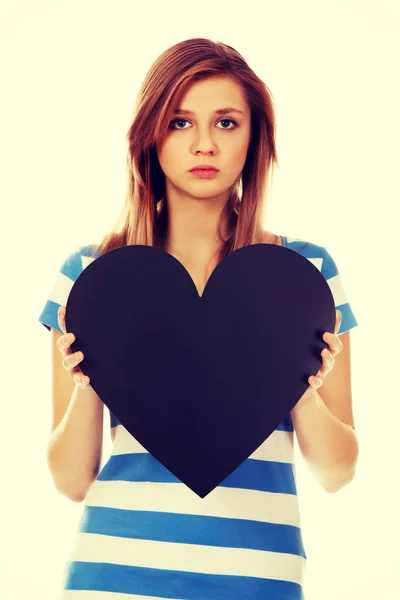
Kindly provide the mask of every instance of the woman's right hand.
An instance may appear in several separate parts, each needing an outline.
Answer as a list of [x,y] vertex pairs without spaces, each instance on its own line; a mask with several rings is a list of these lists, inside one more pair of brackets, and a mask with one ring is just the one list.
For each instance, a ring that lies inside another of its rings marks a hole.
[[74,382],[82,387],[87,387],[90,381],[89,377],[84,375],[80,368],[77,365],[83,360],[84,356],[82,352],[78,352],[72,353],[70,346],[75,340],[74,334],[66,332],[66,323],[65,319],[66,311],[66,306],[60,306],[58,312],[58,323],[64,335],[60,336],[57,342],[57,346],[63,356],[63,366],[70,374]]

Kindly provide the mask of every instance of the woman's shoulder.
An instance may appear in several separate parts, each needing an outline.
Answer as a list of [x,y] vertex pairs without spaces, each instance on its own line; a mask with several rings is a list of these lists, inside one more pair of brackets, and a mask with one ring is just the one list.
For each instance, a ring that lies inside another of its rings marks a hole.
[[268,231],[264,229],[262,236],[262,243],[278,245],[282,246],[283,244],[282,236],[279,235]]
[[79,252],[81,256],[85,256],[91,258],[97,258],[98,256],[98,244],[92,243],[93,244],[89,244],[82,246],[79,247]]
[[303,248],[309,248],[311,247],[314,252],[319,250],[322,251],[322,247],[312,244],[306,240],[303,239],[280,235],[275,233],[264,230],[261,238],[263,243],[276,245],[288,247],[295,250],[300,250]]
[[323,258],[326,254],[326,248],[303,238],[280,235],[264,230],[262,238],[262,243],[267,243],[286,247],[296,251],[308,257],[313,256]]
[[[317,266],[321,271],[324,264],[326,268],[333,263],[332,257],[325,247],[302,238],[280,235],[264,230],[262,238],[262,243],[266,243],[278,245],[292,250],[307,258]],[[327,269],[331,271],[335,269]]]
[[85,268],[97,257],[97,248],[96,244],[89,244],[87,245],[77,246],[64,260],[59,269],[60,274],[67,276],[70,280],[75,281],[83,270]]

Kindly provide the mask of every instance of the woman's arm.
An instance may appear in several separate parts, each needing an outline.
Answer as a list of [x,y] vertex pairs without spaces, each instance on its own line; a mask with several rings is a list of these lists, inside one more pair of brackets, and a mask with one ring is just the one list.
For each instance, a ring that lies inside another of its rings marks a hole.
[[355,471],[359,450],[357,437],[353,428],[336,417],[326,405],[316,389],[310,387],[291,412],[291,416],[301,452],[311,471],[324,489],[329,493],[335,493],[352,481]]
[[54,483],[58,491],[72,500],[78,502],[84,499],[91,484],[98,474],[101,461],[103,430],[103,420],[104,404],[91,386],[85,387],[75,384],[63,366],[62,356],[56,345],[58,338],[63,334],[52,329],[53,383],[53,418],[52,431],[47,452],[47,460]]
[[351,482],[354,476],[359,452],[358,440],[356,434],[352,406],[350,346],[350,334],[346,332],[340,336],[339,346],[335,347],[337,340],[333,339],[336,354],[333,369],[331,364],[329,372],[321,375],[324,379],[323,383],[316,389],[310,386],[291,412],[291,416],[301,452],[306,461],[324,489],[329,492],[335,492]]

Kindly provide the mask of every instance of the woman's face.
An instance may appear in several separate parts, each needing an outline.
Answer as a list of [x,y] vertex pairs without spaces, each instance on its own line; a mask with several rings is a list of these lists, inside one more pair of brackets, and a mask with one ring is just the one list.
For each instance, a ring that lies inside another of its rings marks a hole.
[[[157,144],[157,155],[162,170],[166,178],[166,197],[169,202],[175,198],[219,200],[224,203],[228,198],[230,190],[239,177],[245,164],[251,133],[251,112],[241,87],[230,77],[213,77],[208,79],[194,83],[181,100],[180,105],[175,109],[186,109],[194,114],[184,114],[176,110],[176,115],[169,125],[167,137],[162,147]],[[195,166],[202,163],[211,164],[220,170],[213,179],[201,179],[188,172]],[[232,111],[219,116],[214,111],[228,107],[237,109],[244,114]]]

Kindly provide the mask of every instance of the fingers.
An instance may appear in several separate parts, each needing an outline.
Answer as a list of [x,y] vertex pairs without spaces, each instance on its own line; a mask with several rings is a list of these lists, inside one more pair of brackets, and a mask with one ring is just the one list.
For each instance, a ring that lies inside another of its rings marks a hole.
[[320,372],[316,375],[318,376],[310,376],[308,380],[308,382],[310,385],[312,387],[317,389],[318,388],[322,385],[323,381],[322,380],[318,375]]
[[79,385],[83,386],[87,386],[90,380],[87,376],[85,376],[79,367],[73,367],[71,370],[72,377],[74,382]]
[[328,351],[330,350],[324,349],[321,353],[323,361],[322,368],[325,372],[330,371],[333,367],[335,363],[335,361],[334,357],[331,352]]
[[341,311],[336,310],[336,316],[335,331],[333,334],[329,332],[325,332],[322,339],[328,344],[330,349],[325,349],[321,352],[322,358],[322,365],[316,376],[311,376],[308,378],[308,382],[312,388],[317,388],[321,387],[327,374],[333,369],[335,362],[334,356],[341,352],[343,348],[343,344],[339,337],[336,335],[340,328],[342,317]]
[[74,382],[80,385],[86,386],[90,383],[90,378],[84,375],[82,371],[77,365],[83,360],[84,356],[82,352],[77,352],[64,358],[64,367],[70,372]]
[[322,365],[318,372],[315,376],[310,376],[308,380],[309,383],[312,387],[317,388],[321,387],[326,376],[333,368],[335,364],[335,360],[333,355],[328,349],[324,349],[321,353],[322,357]]
[[331,353],[325,349],[321,352],[323,361],[322,365],[315,377],[311,376],[309,379],[309,383],[311,378],[313,387],[320,387],[322,384],[327,374],[334,368],[335,360]]
[[82,361],[84,357],[82,352],[75,352],[75,353],[65,356],[63,361],[64,365],[64,366],[67,370],[71,370],[75,367]]
[[337,334],[340,328],[342,320],[342,314],[340,310],[336,310],[336,320],[334,334]]
[[66,332],[66,324],[65,320],[66,308],[65,306],[60,306],[58,310],[58,323],[60,327],[60,328],[65,335]]
[[333,356],[339,353],[343,348],[343,344],[339,336],[336,335],[329,332],[325,332],[323,336],[323,340],[327,343],[328,343],[330,347],[330,351]]
[[72,353],[70,346],[76,339],[74,334],[66,332],[66,323],[65,318],[66,310],[66,306],[60,306],[58,312],[58,323],[63,334],[57,341],[57,346],[63,355],[63,365],[66,370],[70,372],[74,382],[77,384],[87,386],[91,379],[84,375],[80,368],[77,365],[82,361],[84,357],[83,353],[79,351]]
[[75,340],[74,334],[70,333],[66,334],[66,320],[65,322],[66,306],[60,306],[58,310],[58,323],[64,335],[60,337],[57,341],[57,346],[60,351],[65,355],[71,354],[71,351],[68,351],[70,346]]
[[75,383],[81,385],[87,385],[91,379],[84,375],[82,371],[77,365],[83,360],[84,356],[82,352],[78,351],[65,357],[63,363],[66,370],[70,371],[72,376]]
[[86,376],[85,377],[80,369],[75,373],[73,375],[73,380],[74,382],[82,387],[87,387],[89,383],[90,379]]
[[57,346],[60,351],[65,355],[67,355],[71,353],[69,349],[71,345],[75,340],[75,336],[74,335],[70,333],[71,334],[65,334],[58,339],[57,342]]

